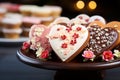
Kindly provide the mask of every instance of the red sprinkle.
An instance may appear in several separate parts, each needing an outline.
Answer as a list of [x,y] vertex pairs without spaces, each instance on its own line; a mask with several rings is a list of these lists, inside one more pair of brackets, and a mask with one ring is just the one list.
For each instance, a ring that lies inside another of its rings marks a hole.
[[88,19],[84,20],[87,22],[90,20]]
[[73,38],[75,39],[79,37],[79,34],[75,33],[74,32]]
[[63,40],[67,39],[66,38],[66,35],[62,35],[61,38]]
[[81,16],[78,17],[81,19],[83,19],[83,17]]
[[79,31],[81,30],[81,27],[77,27],[76,30]]
[[61,47],[63,48],[67,48],[67,43],[63,43]]
[[69,32],[72,30],[71,26],[70,28],[69,26],[66,30]]
[[70,44],[73,45],[77,43],[76,39],[72,40],[71,39]]

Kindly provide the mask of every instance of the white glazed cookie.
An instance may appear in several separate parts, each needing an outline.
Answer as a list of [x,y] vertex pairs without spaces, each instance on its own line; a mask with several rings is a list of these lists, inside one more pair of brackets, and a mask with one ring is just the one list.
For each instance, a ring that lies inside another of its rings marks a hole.
[[100,21],[104,24],[106,24],[106,20],[101,16],[97,15],[94,15],[90,17],[89,22],[90,23],[94,21]]
[[79,24],[83,25],[88,24],[89,19],[90,17],[86,14],[81,14],[77,16],[76,17],[74,22],[75,24]]
[[75,58],[86,46],[88,41],[89,41],[89,33],[86,27],[85,27],[81,25],[75,25],[67,27],[65,25],[57,24],[53,26],[50,31],[49,35],[49,39],[51,46],[60,59],[64,62],[68,62]]

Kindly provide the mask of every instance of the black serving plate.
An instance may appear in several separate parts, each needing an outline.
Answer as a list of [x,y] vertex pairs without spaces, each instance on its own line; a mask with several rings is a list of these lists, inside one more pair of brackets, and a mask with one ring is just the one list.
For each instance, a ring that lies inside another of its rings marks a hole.
[[54,77],[55,80],[72,80],[76,79],[78,80],[82,79],[89,80],[93,79],[94,80],[103,80],[104,76],[105,70],[115,68],[120,66],[120,59],[117,59],[110,62],[86,62],[88,63],[84,62],[71,62],[67,63],[56,61],[58,60],[54,61],[43,61],[36,58],[35,57],[33,54],[26,55],[21,49],[17,51],[17,56],[20,61],[26,64],[34,67],[43,69],[56,70],[56,73]]
[[100,70],[109,69],[113,68],[118,67],[120,66],[120,59],[117,59],[110,62],[86,62],[88,63],[83,62],[85,63],[81,62],[83,63],[77,62],[71,62],[67,63],[55,61],[42,61],[38,59],[30,57],[32,56],[30,55],[26,55],[20,50],[18,50],[17,53],[17,57],[18,57],[21,62],[22,60],[22,62],[35,67],[47,69],[54,70],[64,70],[62,69],[67,70]]

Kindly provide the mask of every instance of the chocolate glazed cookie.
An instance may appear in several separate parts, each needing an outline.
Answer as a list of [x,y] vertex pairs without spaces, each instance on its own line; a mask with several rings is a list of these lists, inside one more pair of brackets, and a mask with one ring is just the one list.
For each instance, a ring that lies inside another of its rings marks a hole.
[[103,51],[108,50],[110,50],[114,48],[119,36],[118,31],[117,33],[117,29],[116,31],[115,29],[110,27],[106,27],[103,29],[97,25],[92,25],[92,26],[88,28],[88,29],[90,33],[90,40],[86,48],[84,49],[87,50],[93,51],[96,56],[97,56],[103,53]]

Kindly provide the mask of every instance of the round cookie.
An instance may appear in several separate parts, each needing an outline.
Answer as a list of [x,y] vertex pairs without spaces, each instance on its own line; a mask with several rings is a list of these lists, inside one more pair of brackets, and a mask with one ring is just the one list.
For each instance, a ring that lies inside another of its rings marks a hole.
[[90,23],[94,21],[100,21],[104,24],[106,24],[106,20],[101,16],[97,15],[94,15],[90,17],[89,22]]

